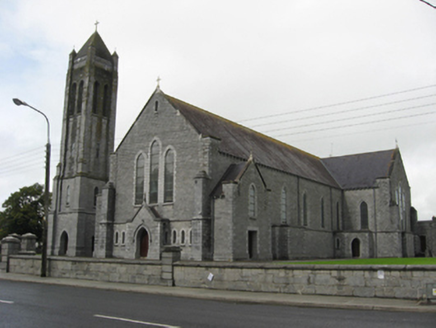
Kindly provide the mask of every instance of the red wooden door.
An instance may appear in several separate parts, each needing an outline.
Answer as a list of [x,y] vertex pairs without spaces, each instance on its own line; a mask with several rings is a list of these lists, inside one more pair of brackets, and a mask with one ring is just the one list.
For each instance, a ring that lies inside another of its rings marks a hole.
[[146,230],[143,230],[140,243],[140,257],[147,257],[148,253],[149,243],[149,238],[148,234]]

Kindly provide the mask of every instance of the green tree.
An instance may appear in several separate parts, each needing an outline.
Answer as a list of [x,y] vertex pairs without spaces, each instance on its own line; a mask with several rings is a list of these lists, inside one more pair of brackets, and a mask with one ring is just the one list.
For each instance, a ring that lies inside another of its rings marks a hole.
[[5,209],[0,214],[0,240],[13,232],[21,235],[27,233],[32,233],[36,235],[38,241],[41,241],[42,233],[42,220],[44,216],[44,187],[37,183],[31,186],[24,187],[13,193],[10,196],[1,206]]

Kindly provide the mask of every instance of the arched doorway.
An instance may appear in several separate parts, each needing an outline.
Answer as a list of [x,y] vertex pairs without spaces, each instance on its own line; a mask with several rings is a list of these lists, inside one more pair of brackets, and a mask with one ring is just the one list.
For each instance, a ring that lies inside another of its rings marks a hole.
[[145,230],[147,229],[142,228],[138,233],[138,237],[137,241],[138,247],[138,254],[140,258],[145,258],[148,256],[149,244],[149,236],[147,231]]
[[60,243],[59,254],[60,256],[65,255],[67,254],[68,246],[68,234],[64,231],[61,235],[60,239]]
[[352,251],[352,257],[360,257],[360,240],[357,238],[356,238],[352,241],[351,245]]

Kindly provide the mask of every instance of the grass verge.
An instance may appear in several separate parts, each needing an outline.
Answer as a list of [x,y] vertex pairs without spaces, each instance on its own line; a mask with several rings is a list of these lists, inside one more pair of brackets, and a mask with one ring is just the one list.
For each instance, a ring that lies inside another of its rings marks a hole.
[[309,264],[332,265],[436,265],[436,258],[427,258],[421,257],[423,258],[380,258],[358,259],[341,259],[327,260],[305,261],[298,261],[280,262],[280,264]]

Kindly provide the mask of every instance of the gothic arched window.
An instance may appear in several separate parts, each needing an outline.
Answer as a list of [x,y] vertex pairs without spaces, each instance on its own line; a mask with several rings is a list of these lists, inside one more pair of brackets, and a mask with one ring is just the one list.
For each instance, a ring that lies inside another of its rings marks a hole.
[[286,224],[287,222],[287,193],[286,188],[283,188],[281,192],[280,210],[281,214],[281,222],[282,224]]
[[109,86],[106,84],[104,87],[103,104],[103,116],[109,116],[110,110],[110,97]]
[[76,97],[76,83],[72,83],[74,84],[72,85],[69,97],[68,110],[68,115],[72,115],[74,114],[74,110]]
[[67,186],[66,193],[66,205],[69,206],[70,202],[70,186]]
[[137,158],[136,163],[135,184],[135,205],[139,205],[142,204],[144,196],[144,173],[145,161],[144,157],[141,153]]
[[257,206],[256,201],[256,190],[254,185],[250,185],[249,190],[249,204],[248,209],[249,217],[253,217],[252,218],[256,217],[257,212],[256,209]]
[[321,227],[324,228],[325,226],[325,219],[324,204],[324,200],[325,199],[321,198],[321,210],[320,208],[321,212]]
[[100,83],[97,81],[96,80],[94,84],[93,97],[93,105],[92,110],[94,114],[97,114],[98,110],[99,91]]
[[158,196],[159,162],[159,154],[160,152],[159,145],[155,140],[152,144],[151,148],[150,157],[150,168],[149,191],[150,203],[157,203],[158,201]]
[[164,202],[173,202],[174,200],[174,151],[170,149],[166,153],[165,157],[164,186]]
[[172,232],[172,244],[176,244],[177,242],[177,232],[178,231],[174,230]]
[[360,211],[361,225],[361,229],[368,229],[368,207],[366,202],[362,202],[360,206]]
[[308,221],[307,204],[307,200],[306,193],[304,193],[303,196],[303,225],[306,226],[308,225]]
[[83,89],[84,83],[82,80],[79,85],[78,93],[77,108],[77,113],[81,113],[82,109],[83,93]]
[[96,207],[97,203],[97,198],[99,191],[98,187],[95,187],[94,190],[94,199],[93,204],[94,208]]

